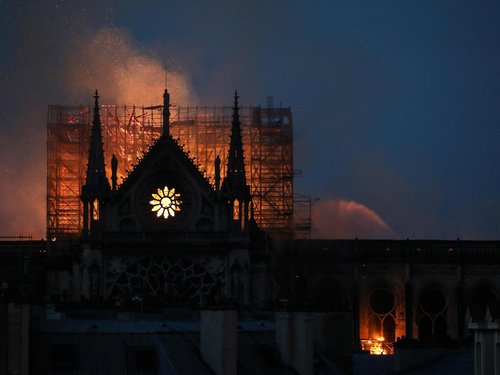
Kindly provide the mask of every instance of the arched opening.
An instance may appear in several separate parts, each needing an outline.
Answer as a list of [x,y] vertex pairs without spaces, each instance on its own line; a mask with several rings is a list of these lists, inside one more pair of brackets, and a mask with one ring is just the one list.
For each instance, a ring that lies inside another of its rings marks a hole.
[[394,297],[390,291],[386,289],[376,289],[372,294],[370,298],[370,307],[373,312],[380,315],[384,315],[390,313],[394,308]]
[[91,211],[92,213],[92,220],[97,221],[99,220],[99,212],[100,214],[99,202],[96,198],[92,203]]
[[233,202],[233,220],[238,221],[236,220],[240,220],[240,212],[241,208],[240,207],[240,201],[236,199]]
[[370,313],[368,321],[368,333],[369,337],[360,341],[364,350],[370,351],[371,354],[393,354],[392,344],[395,340],[396,322],[396,312],[395,299],[393,294],[389,289],[381,287],[373,291],[369,299],[369,307]]
[[431,286],[422,291],[418,300],[418,337],[421,342],[442,342],[446,340],[447,336],[447,301],[446,297],[437,286]]

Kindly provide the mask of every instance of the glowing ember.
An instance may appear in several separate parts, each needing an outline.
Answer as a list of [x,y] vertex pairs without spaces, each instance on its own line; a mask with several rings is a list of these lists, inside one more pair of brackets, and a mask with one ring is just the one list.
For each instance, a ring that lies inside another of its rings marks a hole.
[[387,354],[383,347],[384,338],[383,337],[379,337],[376,341],[372,343],[372,347],[370,349],[370,354],[373,355],[383,355]]
[[362,350],[369,351],[370,355],[388,355],[393,354],[393,350],[391,344],[385,341],[384,337],[379,337],[376,339],[369,339],[361,340]]
[[175,192],[174,188],[170,189],[166,186],[162,189],[158,188],[157,193],[152,193],[153,200],[149,202],[152,206],[152,212],[156,212],[158,217],[162,216],[166,219],[169,217],[174,217],[176,212],[180,211],[180,207],[179,207],[182,202],[179,198],[180,198],[180,194]]

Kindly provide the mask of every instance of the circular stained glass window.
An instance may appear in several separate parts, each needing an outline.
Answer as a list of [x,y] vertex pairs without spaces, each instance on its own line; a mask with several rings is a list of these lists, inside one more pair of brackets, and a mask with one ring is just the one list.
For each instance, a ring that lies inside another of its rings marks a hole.
[[163,188],[157,188],[156,193],[152,193],[151,195],[153,199],[149,202],[152,206],[151,211],[156,212],[156,216],[160,218],[168,219],[170,217],[174,217],[176,213],[180,211],[180,206],[182,202],[180,198],[180,194],[175,192],[175,188],[170,189],[166,186]]

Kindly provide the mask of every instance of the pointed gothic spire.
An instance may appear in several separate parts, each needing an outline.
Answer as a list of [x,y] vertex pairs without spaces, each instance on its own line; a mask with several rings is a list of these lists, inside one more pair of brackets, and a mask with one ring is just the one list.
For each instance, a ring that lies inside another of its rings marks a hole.
[[165,88],[163,96],[163,136],[168,136],[169,134],[169,129],[170,113],[169,109],[170,107],[170,96],[167,89]]
[[235,193],[238,190],[243,189],[246,185],[246,181],[244,159],[240,119],[239,115],[238,94],[235,89],[234,97],[233,114],[228,162],[225,182],[230,186],[226,186]]
[[90,199],[97,198],[102,198],[105,193],[109,192],[110,188],[109,183],[106,177],[104,155],[99,108],[99,97],[98,92],[96,89],[94,99],[94,105],[93,120],[90,141],[86,179],[85,186]]
[[104,203],[109,197],[111,188],[106,177],[103,143],[98,100],[99,96],[96,89],[94,99],[94,104],[93,121],[91,131],[86,180],[82,188],[81,199],[83,203],[83,227],[82,234],[84,239],[88,238],[90,232],[90,236],[97,236],[98,234],[100,225],[96,224],[101,222],[101,216],[104,211]]
[[239,115],[238,94],[235,89],[230,144],[226,174],[221,189],[227,197],[230,207],[230,215],[233,221],[238,223],[239,229],[246,230],[248,222],[248,207],[251,200],[250,189],[246,182],[243,147],[241,128],[241,124]]

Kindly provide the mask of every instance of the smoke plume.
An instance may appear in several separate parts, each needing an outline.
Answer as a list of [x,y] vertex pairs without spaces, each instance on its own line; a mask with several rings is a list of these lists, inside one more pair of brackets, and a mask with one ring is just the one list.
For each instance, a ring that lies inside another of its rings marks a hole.
[[[153,48],[135,41],[123,30],[114,26],[112,1],[97,0],[91,4],[82,0],[66,3],[55,0],[41,2],[7,2],[1,15],[0,30],[0,127],[0,236],[31,235],[35,238],[45,237],[46,223],[46,129],[48,104],[76,105],[92,103],[93,90],[99,89],[102,104],[154,105],[161,104],[165,80],[165,64],[175,60],[175,51],[157,44]],[[185,74],[177,69],[168,73],[168,86],[174,103],[191,103],[195,101],[190,92],[190,83]],[[162,58],[156,52],[162,49]]]
[[63,88],[74,100],[88,101],[91,94],[96,88],[100,89],[103,104],[152,105],[162,103],[162,94],[166,84],[175,102],[185,104],[194,102],[194,98],[191,97],[188,80],[178,72],[167,72],[163,63],[159,59],[149,56],[143,51],[136,47],[125,31],[115,28],[101,28],[91,40],[79,39],[74,41],[74,47],[65,62],[62,76]]

